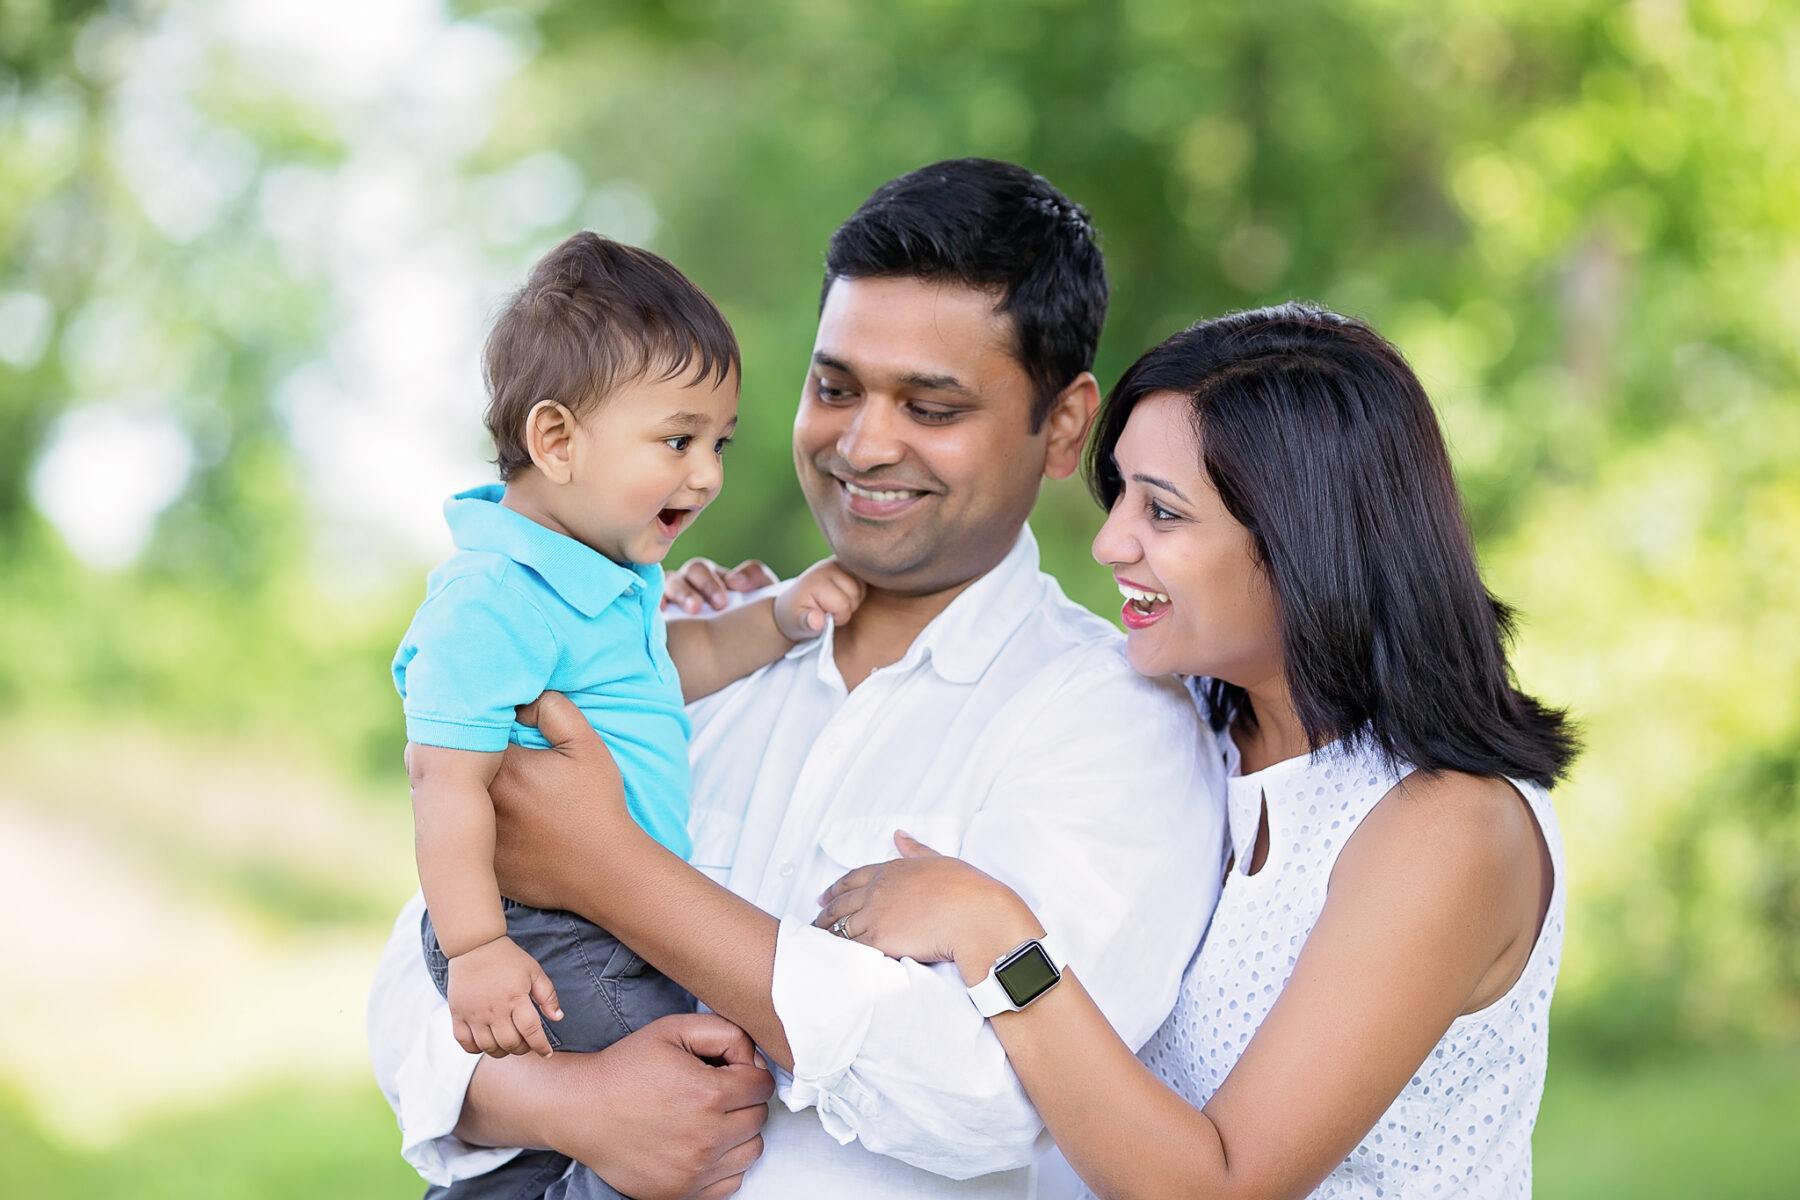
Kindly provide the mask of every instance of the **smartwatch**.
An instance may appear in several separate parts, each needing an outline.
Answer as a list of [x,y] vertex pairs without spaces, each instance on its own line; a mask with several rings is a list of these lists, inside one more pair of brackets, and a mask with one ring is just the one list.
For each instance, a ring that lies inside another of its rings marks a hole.
[[991,1018],[999,1013],[1020,1010],[1045,994],[1060,980],[1067,964],[1053,939],[1048,935],[1042,938],[1028,940],[997,959],[987,977],[967,989],[969,996],[982,1016]]

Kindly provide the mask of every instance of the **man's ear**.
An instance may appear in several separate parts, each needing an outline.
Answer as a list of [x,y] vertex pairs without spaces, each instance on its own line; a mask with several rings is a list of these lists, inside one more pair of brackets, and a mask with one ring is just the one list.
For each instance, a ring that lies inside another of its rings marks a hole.
[[561,403],[545,400],[535,404],[527,416],[524,430],[526,447],[534,465],[555,484],[567,484],[572,477],[572,460],[575,419],[571,411]]
[[1078,469],[1089,430],[1097,412],[1100,396],[1097,380],[1091,372],[1082,372],[1054,399],[1044,421],[1048,434],[1045,475],[1053,480],[1067,478]]

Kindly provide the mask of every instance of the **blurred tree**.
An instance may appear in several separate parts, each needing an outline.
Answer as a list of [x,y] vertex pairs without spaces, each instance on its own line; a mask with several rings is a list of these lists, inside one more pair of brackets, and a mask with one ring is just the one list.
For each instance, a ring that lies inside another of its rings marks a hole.
[[[1800,253],[1800,133],[1776,115],[1794,106],[1800,27],[1792,7],[1745,2],[1402,5],[1397,3],[1200,5],[1174,0],[932,2],[646,3],[544,3],[533,15],[543,45],[484,152],[500,161],[555,146],[596,182],[587,218],[603,230],[653,240],[718,295],[746,340],[747,427],[733,472],[733,503],[693,536],[730,557],[755,548],[792,567],[817,547],[790,485],[783,427],[808,346],[822,247],[831,228],[880,180],[935,158],[978,153],[1026,162],[1090,207],[1104,233],[1116,292],[1100,367],[1108,380],[1149,343],[1206,314],[1303,294],[1371,319],[1411,356],[1438,401],[1495,585],[1525,609],[1524,681],[1578,711],[1593,747],[1563,798],[1578,899],[1564,1010],[1633,1039],[1799,1028],[1792,948],[1794,830],[1800,815],[1792,776],[1753,764],[1792,761],[1800,740],[1800,665],[1788,629],[1800,624],[1796,580]],[[1076,595],[1101,608],[1112,602],[1083,552],[1096,515],[1064,488],[1048,495],[1037,520],[1048,558]]]
[[[1800,478],[1800,126],[1782,116],[1800,99],[1800,12],[1761,0],[1612,0],[1195,4],[1180,0],[901,0],[877,7],[841,0],[460,3],[461,21],[531,55],[493,101],[438,120],[468,134],[439,146],[416,132],[447,104],[434,81],[469,69],[434,49],[385,81],[387,131],[368,141],[369,108],[321,117],[318,98],[275,84],[221,43],[161,71],[180,87],[146,91],[144,63],[171,50],[169,22],[248,6],[0,2],[0,555],[0,705],[32,695],[118,695],[217,723],[292,721],[362,761],[387,764],[396,730],[381,667],[406,605],[388,594],[333,608],[305,571],[322,526],[296,461],[296,415],[317,414],[328,453],[342,416],[293,384],[338,369],[345,324],[415,307],[427,352],[472,367],[472,350],[417,290],[378,302],[350,294],[281,231],[323,188],[348,187],[363,206],[397,203],[368,179],[427,157],[446,173],[404,195],[402,221],[436,229],[417,257],[479,259],[490,299],[576,223],[666,252],[720,300],[745,346],[745,421],[729,474],[731,493],[683,543],[683,553],[760,554],[792,569],[820,548],[793,483],[786,430],[812,334],[823,248],[831,230],[881,180],[938,158],[980,153],[1041,170],[1091,210],[1103,232],[1116,293],[1098,371],[1107,383],[1141,350],[1199,316],[1299,295],[1369,318],[1411,357],[1440,406],[1493,586],[1526,613],[1518,663],[1526,685],[1576,709],[1591,749],[1560,798],[1577,905],[1560,1012],[1592,1041],[1800,1031],[1794,856],[1800,843]],[[192,460],[139,568],[105,579],[79,570],[31,512],[29,480],[57,418],[72,408],[146,413],[179,429]],[[1075,486],[1049,488],[1035,521],[1048,563],[1075,596],[1103,611],[1116,601],[1085,555],[1098,516]],[[474,411],[446,400],[405,428],[452,424],[475,442]],[[343,205],[308,219],[329,237]]]

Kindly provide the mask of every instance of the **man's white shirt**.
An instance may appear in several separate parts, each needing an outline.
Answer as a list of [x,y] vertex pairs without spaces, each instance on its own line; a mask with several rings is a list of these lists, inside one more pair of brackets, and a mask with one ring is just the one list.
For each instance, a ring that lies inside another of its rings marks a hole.
[[[832,655],[832,631],[692,707],[692,864],[780,919],[772,994],[794,1056],[794,1072],[779,1071],[762,1158],[745,1176],[741,1197],[1033,1197],[1043,1126],[952,965],[895,960],[811,926],[820,892],[849,869],[896,856],[892,834],[900,828],[942,853],[958,855],[1015,888],[1060,943],[1074,971],[1126,1041],[1138,1048],[1164,1019],[1217,898],[1223,861],[1223,765],[1214,741],[1176,681],[1136,676],[1113,627],[1070,602],[1039,568],[1036,543],[1027,529],[1004,561],[956,598],[900,659],[847,692]],[[452,1134],[477,1057],[455,1045],[446,1007],[425,972],[418,940],[420,899],[403,909],[377,972],[369,1009],[370,1051],[378,1081],[400,1119],[405,1156],[429,1182],[445,1183],[490,1169],[514,1152],[470,1147]]]

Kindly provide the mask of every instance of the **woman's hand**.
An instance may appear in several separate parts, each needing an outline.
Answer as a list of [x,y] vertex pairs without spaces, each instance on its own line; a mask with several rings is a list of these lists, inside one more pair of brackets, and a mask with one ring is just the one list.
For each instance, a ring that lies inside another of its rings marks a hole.
[[623,779],[605,744],[572,701],[557,692],[546,692],[535,703],[519,707],[518,720],[535,726],[552,746],[544,751],[509,745],[489,789],[496,816],[495,874],[502,894],[534,907],[565,908],[601,868],[605,853],[638,830],[626,809]]
[[823,907],[814,925],[876,948],[893,958],[908,957],[920,962],[955,961],[970,984],[985,977],[994,960],[1008,949],[1044,932],[1032,912],[1011,888],[960,859],[939,854],[901,831],[893,838],[902,857],[852,870],[837,881],[819,898]]

